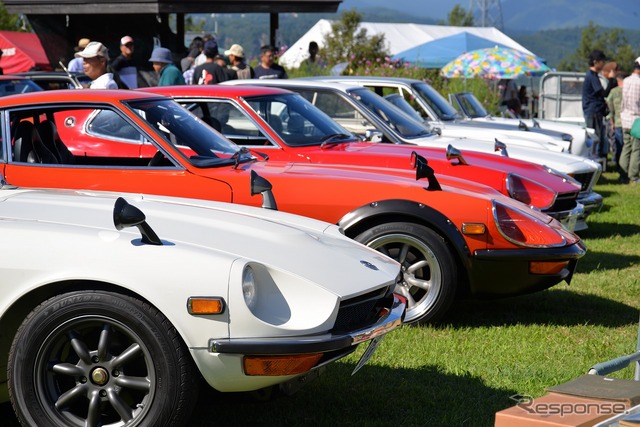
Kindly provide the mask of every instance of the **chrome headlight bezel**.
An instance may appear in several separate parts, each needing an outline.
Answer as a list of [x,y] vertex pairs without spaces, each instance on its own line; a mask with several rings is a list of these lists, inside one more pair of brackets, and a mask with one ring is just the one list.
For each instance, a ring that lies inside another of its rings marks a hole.
[[245,303],[250,310],[254,309],[257,303],[258,299],[256,282],[255,277],[255,273],[251,265],[246,265],[243,270],[242,277],[242,290]]

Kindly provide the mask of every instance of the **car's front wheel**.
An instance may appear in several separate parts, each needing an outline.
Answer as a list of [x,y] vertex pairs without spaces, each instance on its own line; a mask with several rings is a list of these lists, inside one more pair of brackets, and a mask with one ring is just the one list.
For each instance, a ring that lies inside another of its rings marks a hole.
[[448,310],[456,295],[457,273],[454,259],[443,238],[431,229],[417,224],[396,222],[378,225],[356,236],[356,240],[383,253],[399,262],[402,270],[403,279],[395,291],[408,299],[405,323],[437,321]]
[[11,402],[22,425],[53,426],[129,426],[184,425],[187,421],[196,399],[198,384],[194,364],[177,332],[163,314],[144,302],[120,294],[102,291],[84,291],[64,294],[51,298],[34,309],[26,318],[17,332],[10,349],[8,379]]

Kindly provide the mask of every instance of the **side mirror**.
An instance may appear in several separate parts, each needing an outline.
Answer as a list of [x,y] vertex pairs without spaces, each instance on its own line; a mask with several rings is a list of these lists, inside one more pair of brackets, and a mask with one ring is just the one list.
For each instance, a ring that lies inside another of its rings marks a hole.
[[381,142],[382,140],[383,135],[382,131],[369,129],[365,131],[365,140],[371,142]]
[[449,144],[446,150],[446,156],[447,160],[456,159],[458,160],[458,164],[463,165],[468,165],[461,152],[456,148]]
[[250,192],[253,197],[253,195],[262,194],[263,199],[262,206],[263,208],[268,209],[277,210],[276,202],[272,192],[272,186],[270,182],[256,173],[255,171],[251,170],[250,185]]
[[162,245],[162,242],[155,232],[151,228],[146,221],[146,217],[142,211],[136,207],[130,204],[124,199],[124,198],[120,197],[116,200],[114,207],[113,219],[116,230],[120,230],[134,226],[138,228],[142,236],[141,241],[146,244],[157,245]]
[[495,141],[494,147],[494,151],[500,151],[502,156],[509,157],[507,151],[507,145],[500,141],[496,138]]
[[442,189],[436,177],[433,169],[429,166],[426,158],[419,154],[414,150],[411,155],[411,163],[412,167],[416,169],[416,180],[423,178],[427,178],[429,185],[427,190],[432,191],[441,191]]

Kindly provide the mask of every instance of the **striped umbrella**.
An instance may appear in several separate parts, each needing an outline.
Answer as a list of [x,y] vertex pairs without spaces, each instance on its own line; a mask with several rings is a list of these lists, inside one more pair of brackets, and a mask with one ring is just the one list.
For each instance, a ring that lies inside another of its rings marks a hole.
[[443,77],[452,78],[461,77],[466,78],[479,77],[491,79],[511,79],[523,75],[533,76],[536,75],[541,75],[550,70],[550,68],[534,55],[525,53],[514,49],[496,46],[496,47],[474,50],[463,54],[443,67],[440,72]]

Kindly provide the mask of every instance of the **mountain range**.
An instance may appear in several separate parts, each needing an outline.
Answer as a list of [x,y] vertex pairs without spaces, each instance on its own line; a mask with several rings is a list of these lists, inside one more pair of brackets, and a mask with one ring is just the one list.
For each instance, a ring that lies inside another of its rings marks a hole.
[[[626,29],[636,29],[640,27],[640,0],[579,0],[485,0],[481,3],[487,4],[490,14],[495,15],[501,10],[503,25],[502,31],[506,33],[529,32],[563,29],[586,26],[590,21],[601,27],[614,27]],[[406,0],[396,3],[393,9],[389,8],[389,0],[344,0],[339,8],[339,12],[351,9],[355,9],[361,12],[373,9],[378,13],[386,11],[390,14],[396,14],[401,17],[408,16],[414,21],[418,20],[422,23],[445,22],[448,14],[456,4],[467,10],[481,1],[455,1],[447,2],[440,0]],[[477,11],[479,7],[473,7]]]
[[[580,43],[583,30],[591,21],[602,30],[615,27],[624,29],[624,38],[640,56],[640,0],[618,0],[612,1],[584,0],[579,3],[572,0],[503,0],[500,4],[504,24],[502,30],[505,34],[546,60],[549,66],[556,67],[563,60],[575,53]],[[388,0],[344,0],[336,13],[281,13],[278,35],[278,46],[290,46],[310,29],[320,19],[338,20],[342,12],[353,9],[358,10],[364,22],[387,22],[410,23],[433,25],[446,23],[448,15],[456,4],[467,10],[471,4],[483,2],[496,6],[500,0],[471,0],[459,1],[425,0],[405,0],[396,2],[397,7],[390,9]],[[260,47],[268,42],[268,14],[216,14],[215,18],[210,14],[192,15],[192,19],[205,21],[204,30],[217,33],[221,47],[236,43],[243,45],[250,59],[257,57]]]

